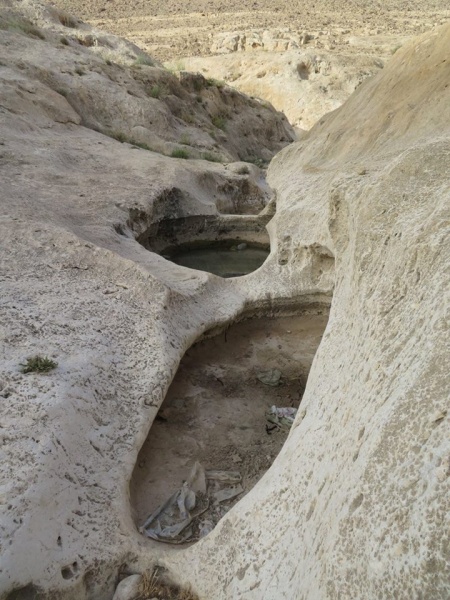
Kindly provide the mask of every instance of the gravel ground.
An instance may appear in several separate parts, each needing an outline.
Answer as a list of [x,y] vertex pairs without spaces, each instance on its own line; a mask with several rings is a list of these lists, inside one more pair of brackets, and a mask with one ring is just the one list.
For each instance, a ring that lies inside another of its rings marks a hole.
[[[195,0],[187,3],[182,0],[142,0],[131,3],[124,0],[56,0],[55,4],[82,18],[93,25],[128,38],[147,50],[160,60],[169,60],[186,56],[210,54],[212,38],[216,33],[235,30],[246,31],[254,29],[287,29],[291,31],[327,31],[332,35],[350,34],[368,38],[376,47],[379,36],[394,35],[402,36],[416,35],[450,19],[450,8],[448,0],[383,0],[356,0],[344,2],[337,0],[318,0],[313,4],[304,1],[256,0]],[[341,50],[339,39],[334,46],[337,51]],[[346,44],[347,40],[343,39],[341,44]]]

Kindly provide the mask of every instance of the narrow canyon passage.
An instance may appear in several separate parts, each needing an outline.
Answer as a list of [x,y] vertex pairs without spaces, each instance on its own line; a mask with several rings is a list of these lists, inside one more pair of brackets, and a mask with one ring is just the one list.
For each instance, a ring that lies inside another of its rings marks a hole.
[[[266,419],[271,406],[297,408],[301,400],[312,361],[324,331],[328,317],[326,308],[298,316],[270,318],[256,318],[234,324],[225,332],[213,338],[199,342],[187,351],[140,453],[131,480],[131,502],[136,523],[138,527],[174,493],[189,476],[192,468],[197,460],[207,470],[230,471],[241,476],[239,487],[243,491],[233,498],[210,506],[204,515],[210,530],[227,510],[250,490],[268,469],[279,452],[288,434],[289,426],[278,427]],[[196,531],[190,541],[199,538]]]

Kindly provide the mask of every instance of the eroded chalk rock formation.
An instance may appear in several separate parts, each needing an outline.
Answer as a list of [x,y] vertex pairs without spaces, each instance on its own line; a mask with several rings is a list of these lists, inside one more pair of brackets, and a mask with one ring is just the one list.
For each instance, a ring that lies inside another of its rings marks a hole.
[[236,52],[252,51],[262,49],[266,51],[275,51],[282,52],[287,50],[296,49],[305,44],[313,40],[315,36],[306,32],[292,32],[288,30],[266,30],[262,31],[254,31],[244,32],[240,31],[219,33],[215,35],[211,47],[212,54],[226,54]]
[[[202,599],[248,600],[406,597],[445,598],[449,593],[446,561],[450,560],[443,539],[450,481],[447,402],[448,376],[446,365],[448,329],[449,193],[450,119],[449,26],[420,38],[397,53],[381,74],[362,84],[348,102],[317,125],[302,142],[283,150],[270,165],[269,178],[277,196],[277,213],[268,226],[272,252],[263,267],[244,278],[227,280],[177,266],[146,250],[135,238],[164,217],[219,214],[218,204],[228,207],[243,201],[238,190],[245,179],[259,201],[268,192],[258,184],[258,169],[179,160],[123,144],[83,125],[80,111],[39,74],[36,52],[51,58],[44,40],[33,40],[27,55],[23,32],[1,32],[9,52],[0,68],[2,87],[0,166],[2,186],[1,255],[3,330],[1,390],[2,535],[0,589],[1,599],[110,600],[121,574],[139,573],[159,564],[178,582],[191,585]],[[252,311],[270,312],[290,304],[301,310],[313,303],[329,304],[334,290],[329,324],[314,362],[299,415],[282,452],[266,476],[202,541],[187,549],[164,548],[139,536],[131,513],[128,488],[136,459],[185,350],[204,333]],[[20,364],[33,355],[46,355],[59,364],[49,375],[21,372]],[[84,83],[79,98],[90,97]]]
[[290,49],[282,52],[278,50],[258,51],[259,45],[254,52],[236,52],[218,56],[185,58],[183,62],[184,67],[191,71],[198,71],[206,77],[221,78],[234,87],[247,94],[262,98],[284,113],[292,124],[301,129],[309,129],[325,114],[339,107],[367,77],[377,73],[384,66],[384,61],[374,54],[332,54],[328,52],[310,50]]
[[[446,26],[414,41],[396,55],[381,74],[363,84],[342,108],[327,116],[303,141],[281,152],[271,164],[268,179],[278,194],[278,211],[270,226],[278,259],[284,251],[282,272],[297,274],[304,272],[309,248],[323,248],[336,258],[335,289],[328,327],[314,363],[302,405],[306,416],[297,420],[283,450],[269,472],[203,542],[165,562],[195,584],[203,597],[261,599],[390,598],[446,598],[450,592],[447,570],[450,550],[445,542],[450,478],[448,397],[449,379],[445,365],[448,360],[450,226],[449,160],[450,156],[450,26]],[[267,272],[277,272],[273,263],[267,264]]]

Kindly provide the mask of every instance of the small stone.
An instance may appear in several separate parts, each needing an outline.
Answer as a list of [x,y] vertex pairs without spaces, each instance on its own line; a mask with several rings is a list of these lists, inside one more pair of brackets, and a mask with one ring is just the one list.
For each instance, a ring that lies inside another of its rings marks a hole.
[[442,421],[446,416],[447,414],[447,410],[444,409],[437,412],[436,412],[432,418],[432,423],[438,423]]
[[247,244],[245,243],[241,243],[237,245],[237,250],[240,251],[245,250],[247,248]]
[[140,596],[140,587],[142,579],[142,575],[136,574],[125,578],[121,581],[117,587],[114,595],[112,600],[137,600]]

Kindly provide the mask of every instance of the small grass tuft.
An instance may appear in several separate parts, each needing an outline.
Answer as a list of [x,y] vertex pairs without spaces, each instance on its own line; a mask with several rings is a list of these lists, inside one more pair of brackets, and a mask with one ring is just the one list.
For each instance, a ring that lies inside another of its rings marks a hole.
[[136,66],[154,66],[154,63],[152,59],[148,56],[144,54],[140,55],[139,54],[134,62],[135,67]]
[[128,142],[130,141],[128,137],[125,133],[118,131],[109,131],[105,134],[112,138],[122,143]]
[[253,164],[260,168],[264,168],[268,165],[267,164],[262,158],[252,156],[245,159],[244,158],[245,162],[247,162]]
[[184,113],[180,115],[180,118],[186,123],[192,125],[196,123],[194,114],[189,114],[191,113],[184,112]]
[[205,152],[201,154],[201,158],[204,160],[206,160],[212,162],[222,162],[222,158],[210,152]]
[[180,138],[179,141],[180,144],[185,145],[191,145],[191,141],[190,137],[187,133],[183,133]]
[[77,67],[74,72],[80,76],[81,76],[85,74],[85,72],[81,67]]
[[226,129],[226,118],[220,115],[219,115],[212,117],[211,121],[214,126],[219,129],[224,130]]
[[208,78],[206,81],[206,82],[209,87],[213,87],[222,88],[226,85],[224,81],[215,79],[216,78]]
[[130,143],[139,148],[144,149],[150,151],[154,151],[149,145],[144,142],[132,141]]
[[176,148],[172,151],[171,156],[171,157],[176,158],[185,159],[189,159],[189,154],[186,149],[180,148]]
[[100,132],[122,143],[127,143],[135,147],[154,152],[159,152],[147,144],[147,143],[135,140],[124,133],[120,131],[108,130],[100,130]]
[[24,19],[12,18],[7,18],[5,19],[0,19],[0,29],[16,32],[21,32],[27,35],[30,35],[38,38],[44,40],[45,38],[44,34],[35,26],[29,21]]
[[60,43],[66,46],[69,46],[69,42],[67,38],[63,36],[63,37],[60,38]]
[[154,85],[153,85],[150,91],[150,95],[152,98],[159,99],[161,96],[163,92],[163,88],[161,85],[157,84],[156,84]]
[[58,15],[58,18],[60,22],[64,27],[71,28],[77,28],[78,24],[78,21],[73,17],[69,14],[64,12],[60,12]]
[[43,357],[38,355],[36,355],[27,359],[26,363],[20,364],[22,373],[38,372],[39,373],[46,373],[56,368],[58,363],[47,357]]
[[182,71],[185,71],[185,66],[184,62],[180,61],[175,62],[177,63],[170,64],[164,67],[166,70],[174,75],[176,75]]

